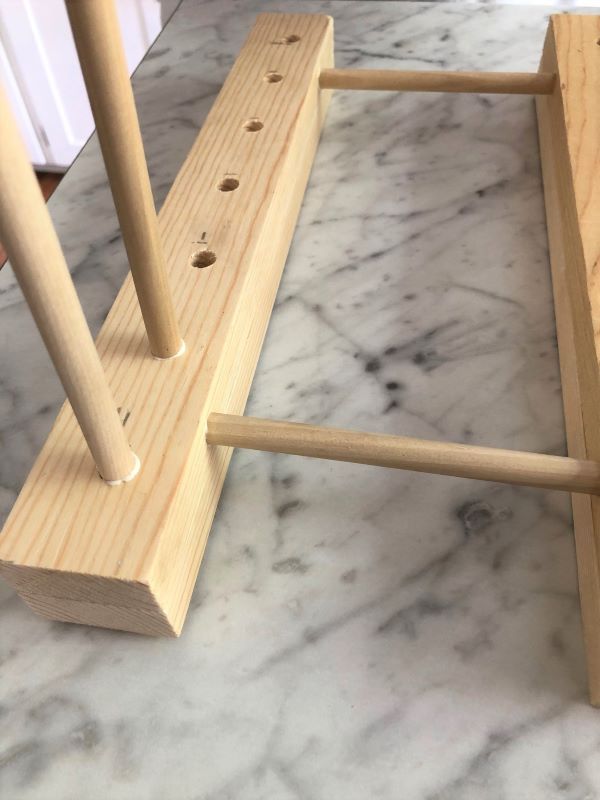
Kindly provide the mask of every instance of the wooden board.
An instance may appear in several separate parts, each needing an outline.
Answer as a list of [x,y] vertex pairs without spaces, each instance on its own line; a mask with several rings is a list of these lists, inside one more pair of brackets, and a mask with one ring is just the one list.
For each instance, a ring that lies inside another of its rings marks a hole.
[[[551,19],[539,71],[558,73],[553,95],[536,99],[560,361],[564,408],[569,455],[578,458],[600,460],[600,286],[598,279],[600,248],[600,98],[600,16],[555,15]],[[600,497],[572,495],[580,595],[591,702],[600,706]]]
[[[68,403],[63,407],[0,536],[0,571],[34,610],[50,618],[152,634],[177,635],[181,630],[231,454],[230,448],[208,448],[204,438],[209,411],[243,412],[318,143],[330,93],[318,87],[320,69],[333,66],[332,19],[321,15],[260,14],[160,212],[159,223],[177,314],[187,349],[186,356],[168,361],[156,361],[150,354],[131,278],[126,280],[96,342],[110,385],[122,412],[131,446],[141,459],[141,473],[133,482],[110,488],[99,478]],[[213,260],[206,268],[192,266]]]

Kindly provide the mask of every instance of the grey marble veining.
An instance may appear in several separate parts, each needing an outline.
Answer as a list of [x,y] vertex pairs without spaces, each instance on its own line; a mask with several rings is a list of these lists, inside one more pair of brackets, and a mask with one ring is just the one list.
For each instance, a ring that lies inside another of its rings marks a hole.
[[[241,451],[234,457],[182,638],[168,641],[52,623],[33,616],[4,583],[0,587],[0,795],[12,800],[88,798],[306,800],[592,798],[600,795],[600,713],[588,707],[568,496],[550,492]],[[254,414],[419,436],[559,453],[565,448],[533,103],[525,97],[348,93],[335,95],[247,410]],[[302,10],[330,12],[335,18],[337,64],[409,68],[536,69],[544,34],[545,9],[389,3],[301,2]],[[161,203],[258,9],[288,10],[291,2],[188,2],[182,5],[136,74],[135,87],[157,202]],[[8,268],[0,272],[1,425],[0,502],[7,513],[52,423],[62,395]],[[49,204],[92,327],[97,331],[126,272],[125,259],[97,147],[92,139]]]

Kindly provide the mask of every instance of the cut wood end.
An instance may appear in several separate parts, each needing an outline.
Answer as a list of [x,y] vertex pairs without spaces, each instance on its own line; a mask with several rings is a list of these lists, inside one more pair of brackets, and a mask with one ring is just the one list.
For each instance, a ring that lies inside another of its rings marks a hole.
[[171,619],[161,605],[150,583],[98,576],[14,564],[3,560],[0,564],[0,573],[16,590],[30,608],[41,616],[54,620],[114,629],[153,636],[179,637],[183,623]]

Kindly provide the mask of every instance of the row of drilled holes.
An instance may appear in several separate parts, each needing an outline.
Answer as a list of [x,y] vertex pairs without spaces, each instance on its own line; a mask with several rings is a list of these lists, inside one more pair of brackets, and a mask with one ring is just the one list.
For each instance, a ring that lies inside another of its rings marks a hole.
[[[205,268],[213,265],[216,261],[216,254],[212,251],[208,250],[193,252],[190,261],[191,266],[197,268]],[[225,177],[217,186],[218,190],[222,192],[229,192],[233,191],[239,187],[239,179],[231,177]],[[250,118],[243,123],[243,129],[248,132],[258,132],[264,127],[262,122],[257,118]],[[300,41],[300,36],[292,34],[274,41],[273,44],[284,45],[289,45],[294,44]],[[268,71],[264,77],[264,81],[268,83],[280,83],[283,79],[283,75],[275,71]]]

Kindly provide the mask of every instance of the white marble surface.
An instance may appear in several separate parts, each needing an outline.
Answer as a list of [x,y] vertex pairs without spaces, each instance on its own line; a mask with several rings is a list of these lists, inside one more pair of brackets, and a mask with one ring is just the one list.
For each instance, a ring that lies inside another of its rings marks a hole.
[[[0,796],[11,800],[180,799],[311,800],[526,798],[577,800],[600,795],[600,712],[588,708],[569,503],[564,494],[263,454],[239,453],[234,457],[182,638],[173,642],[52,623],[33,616],[4,583],[0,587]],[[249,404],[249,413],[372,430],[563,453],[564,437],[533,106],[528,97],[353,94],[335,96]],[[392,3],[302,2],[302,9],[334,14],[339,65],[535,70],[546,26],[544,9]],[[291,9],[290,2],[190,2],[184,3],[136,75],[135,84],[157,201],[163,198],[258,9]],[[52,422],[62,396],[8,269],[0,272],[0,320],[2,449],[0,491],[7,512]],[[126,265],[95,140],[91,141],[55,195],[50,206],[91,323],[96,331],[123,278]]]

